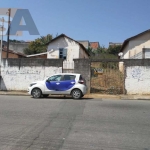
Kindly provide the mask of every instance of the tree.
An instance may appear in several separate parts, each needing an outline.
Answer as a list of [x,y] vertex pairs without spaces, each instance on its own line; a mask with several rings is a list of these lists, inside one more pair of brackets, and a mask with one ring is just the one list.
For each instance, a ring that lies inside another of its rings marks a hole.
[[115,45],[113,46],[109,46],[108,50],[107,50],[109,54],[112,54],[118,56],[119,51],[120,53],[121,45]]
[[21,41],[13,39],[14,40],[10,39],[9,41],[13,43],[21,43]]
[[35,39],[35,41],[30,42],[28,48],[26,48],[24,49],[24,53],[28,55],[42,53],[42,52],[46,52],[47,50],[47,43],[49,43],[52,39],[53,38],[52,35],[49,34],[45,36],[41,36],[40,38]]
[[94,50],[93,49],[91,54],[90,52],[90,58],[93,59],[118,59],[117,54],[118,56],[118,49],[121,50],[117,47],[118,48],[114,47],[116,48],[110,47],[112,48],[108,47],[110,48],[105,48],[104,46],[100,46],[100,47]]

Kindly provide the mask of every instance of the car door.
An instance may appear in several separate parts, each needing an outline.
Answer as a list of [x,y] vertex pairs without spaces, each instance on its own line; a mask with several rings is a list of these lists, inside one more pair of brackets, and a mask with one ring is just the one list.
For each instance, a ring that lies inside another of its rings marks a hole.
[[66,75],[68,74],[64,75],[61,81],[60,80],[59,89],[60,90],[62,94],[70,94],[70,90],[72,89],[75,84],[75,80],[76,76],[74,75]]
[[60,92],[59,88],[60,82],[62,78],[62,75],[56,75],[52,76],[46,80],[45,85],[45,93],[50,94],[59,94]]

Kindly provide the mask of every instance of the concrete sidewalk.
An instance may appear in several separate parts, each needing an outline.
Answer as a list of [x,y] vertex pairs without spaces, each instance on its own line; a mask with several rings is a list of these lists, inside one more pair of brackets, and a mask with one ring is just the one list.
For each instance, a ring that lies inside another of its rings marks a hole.
[[[112,99],[113,101],[113,99],[117,100],[115,99],[120,100],[150,100],[150,95],[112,95],[98,94],[90,93],[92,94],[87,94],[83,97],[85,98],[89,98],[102,99]],[[0,95],[8,95],[23,96],[31,96],[25,91],[0,91]]]

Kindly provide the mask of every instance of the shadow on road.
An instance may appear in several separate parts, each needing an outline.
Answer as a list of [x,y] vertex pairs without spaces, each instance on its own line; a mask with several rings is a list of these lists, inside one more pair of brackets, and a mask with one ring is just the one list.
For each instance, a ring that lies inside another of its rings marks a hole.
[[[92,100],[94,98],[84,98],[84,97],[80,99],[73,99],[72,97],[66,96],[50,96],[45,98],[43,97],[39,99],[55,99],[66,100],[70,100],[68,99],[73,100]],[[33,98],[32,96],[31,98]]]

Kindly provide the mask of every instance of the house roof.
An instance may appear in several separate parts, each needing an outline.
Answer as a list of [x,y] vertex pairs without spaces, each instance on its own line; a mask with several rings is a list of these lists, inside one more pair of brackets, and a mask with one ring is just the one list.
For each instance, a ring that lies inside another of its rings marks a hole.
[[90,47],[94,49],[96,49],[100,47],[99,42],[90,42]]
[[69,37],[64,34],[62,34],[53,39],[48,43],[47,44],[47,45],[58,39],[62,37],[65,37],[76,42],[77,43],[82,47],[89,57],[91,55],[88,53],[86,48],[79,42]]
[[129,38],[124,41],[120,50],[120,52],[124,52],[123,51],[125,47],[129,42],[129,41],[134,39],[140,36],[145,34],[146,33],[150,32],[150,29],[147,30],[136,35]]
[[[21,56],[26,57],[26,55],[22,53],[11,50],[8,51],[8,52],[14,54]],[[7,52],[7,50],[7,48],[3,48],[3,51]]]

